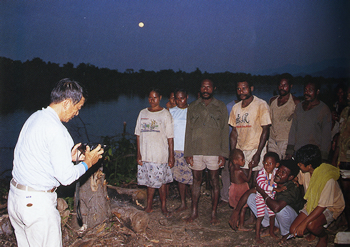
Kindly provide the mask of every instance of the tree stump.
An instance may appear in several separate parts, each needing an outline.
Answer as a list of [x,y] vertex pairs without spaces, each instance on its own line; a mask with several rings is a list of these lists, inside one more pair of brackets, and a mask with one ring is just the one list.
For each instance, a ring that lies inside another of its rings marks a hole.
[[[110,218],[111,214],[110,203],[107,193],[107,184],[105,180],[105,175],[102,171],[102,168],[98,168],[97,170],[89,172],[83,175],[79,180],[80,184],[79,193],[79,200],[75,200],[74,207],[74,211],[77,215],[77,216],[81,215],[82,222],[74,221],[81,227],[83,223],[87,228],[91,228],[101,223]],[[77,194],[76,192],[75,197],[76,199]],[[79,203],[79,208],[78,205],[78,201]]]

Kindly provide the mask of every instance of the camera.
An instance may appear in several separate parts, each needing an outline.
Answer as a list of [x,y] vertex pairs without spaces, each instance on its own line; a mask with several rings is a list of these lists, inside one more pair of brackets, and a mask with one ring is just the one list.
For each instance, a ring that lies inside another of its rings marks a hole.
[[[85,154],[86,147],[89,146],[90,148],[90,150],[92,150],[96,148],[99,144],[97,143],[98,144],[94,144],[82,143],[78,148],[79,151],[83,154]],[[105,149],[108,146],[106,145],[101,144],[101,148]]]

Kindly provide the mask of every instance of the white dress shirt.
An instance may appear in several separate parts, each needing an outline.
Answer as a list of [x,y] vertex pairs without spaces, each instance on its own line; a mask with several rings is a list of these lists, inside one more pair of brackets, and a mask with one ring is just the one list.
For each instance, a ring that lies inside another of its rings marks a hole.
[[85,165],[81,163],[74,165],[72,161],[71,152],[74,143],[68,131],[59,118],[56,112],[51,107],[47,107],[32,114],[27,120],[22,128],[15,148],[14,155],[13,169],[12,174],[14,179],[20,184],[31,187],[37,190],[49,190],[60,185],[69,185],[86,172]]

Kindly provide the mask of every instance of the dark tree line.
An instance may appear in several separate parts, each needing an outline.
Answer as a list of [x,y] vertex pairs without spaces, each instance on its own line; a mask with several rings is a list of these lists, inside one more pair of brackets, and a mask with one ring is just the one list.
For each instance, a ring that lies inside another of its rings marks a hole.
[[[235,93],[235,83],[239,81],[248,80],[252,82],[256,85],[268,85],[272,83],[277,83],[278,75],[268,76],[253,75],[244,73],[233,73],[229,72],[217,73],[213,73],[201,72],[198,68],[194,71],[189,73],[180,70],[176,72],[172,70],[162,70],[157,72],[151,71],[140,70],[136,72],[132,69],[128,69],[124,72],[120,72],[106,68],[99,68],[88,63],[82,63],[75,67],[69,62],[61,66],[55,63],[45,62],[39,58],[24,62],[12,60],[4,57],[0,57],[0,114],[10,113],[18,109],[35,110],[40,108],[49,104],[49,97],[51,90],[57,81],[63,78],[70,78],[80,82],[87,89],[88,95],[88,99],[87,104],[91,104],[101,101],[107,101],[116,99],[122,94],[132,96],[136,95],[142,97],[146,97],[149,89],[153,87],[159,88],[166,99],[171,91],[178,87],[185,88],[190,93],[197,95],[199,82],[205,78],[209,78],[214,81],[219,92]],[[311,80],[318,80],[331,91],[333,85],[350,79],[333,79],[320,77],[314,78],[310,76],[300,77],[293,78],[294,84],[302,84],[306,81]],[[324,99],[325,102],[333,100],[328,95]]]

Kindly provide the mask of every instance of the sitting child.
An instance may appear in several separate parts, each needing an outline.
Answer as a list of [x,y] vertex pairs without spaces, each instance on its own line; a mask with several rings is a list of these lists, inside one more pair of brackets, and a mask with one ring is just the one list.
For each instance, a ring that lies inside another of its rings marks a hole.
[[[237,204],[241,197],[249,188],[248,181],[250,180],[252,171],[252,167],[250,165],[248,176],[244,173],[242,168],[245,164],[245,159],[243,151],[239,149],[235,149],[230,152],[229,162],[230,178],[231,184],[229,188],[229,203],[231,207],[236,208]],[[238,231],[249,231],[251,230],[244,227],[244,219],[245,213],[247,206],[247,204],[241,209]]]
[[[278,154],[274,152],[269,152],[265,154],[263,162],[263,168],[259,172],[257,178],[257,185],[264,190],[269,197],[273,199],[276,191],[276,184],[274,181],[274,177],[276,173],[280,160]],[[273,211],[268,207],[267,208],[266,203],[260,193],[257,192],[255,200],[256,200],[257,213],[256,232],[256,239],[257,243],[263,243],[260,236],[261,223],[264,217],[266,208],[269,215],[270,223],[269,234],[273,237],[277,239],[277,237],[274,233],[274,229],[275,215]]]

